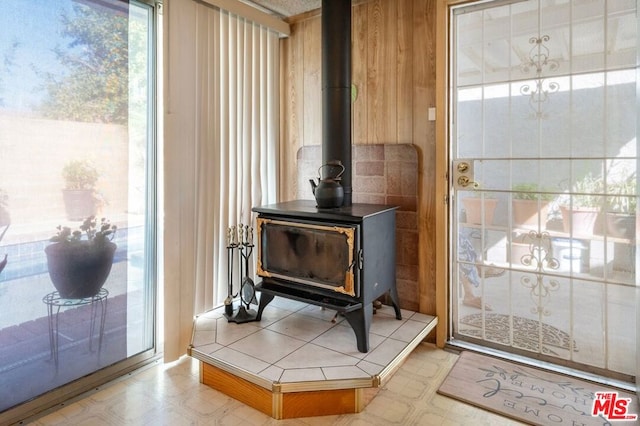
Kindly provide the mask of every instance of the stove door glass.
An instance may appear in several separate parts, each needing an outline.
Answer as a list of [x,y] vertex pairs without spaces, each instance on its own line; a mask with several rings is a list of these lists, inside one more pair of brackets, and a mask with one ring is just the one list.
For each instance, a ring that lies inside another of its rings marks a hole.
[[321,224],[258,218],[258,276],[271,277],[318,287],[330,289],[353,296],[357,296],[354,286],[355,244],[358,227],[341,225],[337,226]]

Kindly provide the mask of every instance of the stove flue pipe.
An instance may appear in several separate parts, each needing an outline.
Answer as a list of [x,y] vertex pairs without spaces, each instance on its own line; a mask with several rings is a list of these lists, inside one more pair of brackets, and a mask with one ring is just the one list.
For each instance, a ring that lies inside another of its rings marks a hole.
[[322,38],[322,127],[323,134],[322,143],[322,159],[324,164],[334,160],[340,160],[345,168],[341,183],[344,189],[344,199],[343,206],[352,206],[352,179],[351,92],[351,0],[322,0],[321,18]]

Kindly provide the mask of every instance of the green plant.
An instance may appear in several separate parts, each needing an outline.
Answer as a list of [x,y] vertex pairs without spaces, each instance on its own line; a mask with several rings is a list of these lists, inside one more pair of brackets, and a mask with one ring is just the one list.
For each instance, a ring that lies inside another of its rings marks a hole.
[[623,179],[608,183],[607,187],[609,195],[610,195],[607,200],[607,207],[609,211],[613,212],[631,214],[635,214],[637,205],[637,193],[636,174],[632,173]]
[[597,208],[601,207],[601,201],[604,190],[604,185],[603,178],[599,176],[594,176],[593,173],[589,172],[581,179],[575,181],[571,189],[571,197],[565,197],[562,203],[563,204],[568,206],[571,202],[571,208]]
[[98,244],[113,240],[118,226],[112,225],[109,220],[105,218],[101,218],[99,224],[95,216],[90,216],[75,230],[71,230],[71,228],[58,225],[57,230],[57,234],[50,238],[50,241],[56,243],[71,243],[83,241],[89,241]]
[[554,195],[549,193],[544,188],[540,189],[539,188],[537,183],[521,183],[513,185],[512,190],[514,191],[513,195],[513,199],[522,200],[531,200],[536,201],[539,199],[543,201],[550,201],[554,199]]
[[69,190],[93,190],[99,177],[99,174],[97,170],[89,160],[71,160],[66,164],[62,170],[62,175],[65,181],[65,188]]

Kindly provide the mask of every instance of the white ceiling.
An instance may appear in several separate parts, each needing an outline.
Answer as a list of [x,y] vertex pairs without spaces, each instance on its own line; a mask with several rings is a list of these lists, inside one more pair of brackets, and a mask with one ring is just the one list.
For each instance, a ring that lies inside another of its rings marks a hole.
[[321,6],[321,0],[241,0],[246,3],[255,5],[274,15],[284,18],[299,15],[312,10],[319,9]]
[[503,5],[487,9],[478,9],[456,14],[456,66],[458,86],[536,78],[537,67],[541,67],[539,71],[544,77],[583,73],[599,72],[606,69],[632,69],[636,66],[637,56],[636,44],[638,35],[635,2],[631,0],[610,2],[591,0],[570,1],[566,0],[549,0],[541,3],[543,7],[538,9],[538,2],[523,2]]

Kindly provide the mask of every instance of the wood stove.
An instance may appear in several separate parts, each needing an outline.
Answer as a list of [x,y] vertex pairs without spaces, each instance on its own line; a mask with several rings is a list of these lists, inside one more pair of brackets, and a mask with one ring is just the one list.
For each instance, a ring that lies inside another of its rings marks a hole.
[[373,302],[388,291],[398,320],[401,317],[396,286],[395,229],[395,207],[379,205],[359,204],[331,209],[317,209],[314,201],[298,200],[253,208],[257,214],[257,274],[263,279],[255,288],[261,293],[256,320],[260,320],[264,309],[274,297],[278,296],[313,304],[337,311],[343,314],[356,334],[357,347],[360,352],[369,352],[369,332],[373,311]]
[[390,206],[352,203],[351,113],[351,1],[322,0],[322,101],[323,107],[322,164],[338,161],[344,166],[341,182],[344,192],[344,200],[341,208],[319,209],[314,201],[292,201],[253,208],[257,214],[257,273],[263,279],[255,288],[261,295],[256,319],[260,320],[264,309],[276,295],[325,307],[342,313],[355,332],[358,350],[366,353],[369,349],[369,333],[373,312],[373,302],[385,293],[389,293],[397,319],[401,319],[396,286],[395,225],[395,207]]

